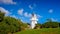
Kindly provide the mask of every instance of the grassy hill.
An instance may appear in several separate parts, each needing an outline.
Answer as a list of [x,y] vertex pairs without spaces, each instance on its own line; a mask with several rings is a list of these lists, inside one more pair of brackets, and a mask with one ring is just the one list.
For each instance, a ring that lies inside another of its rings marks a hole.
[[44,28],[42,29],[38,29],[26,30],[15,33],[17,34],[60,34],[60,28]]

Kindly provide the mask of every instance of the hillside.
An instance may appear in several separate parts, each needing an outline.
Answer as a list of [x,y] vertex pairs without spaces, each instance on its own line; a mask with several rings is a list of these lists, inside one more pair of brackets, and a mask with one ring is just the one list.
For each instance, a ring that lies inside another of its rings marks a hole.
[[36,29],[30,30],[26,30],[19,32],[15,33],[18,34],[60,34],[60,28],[44,28],[42,29]]

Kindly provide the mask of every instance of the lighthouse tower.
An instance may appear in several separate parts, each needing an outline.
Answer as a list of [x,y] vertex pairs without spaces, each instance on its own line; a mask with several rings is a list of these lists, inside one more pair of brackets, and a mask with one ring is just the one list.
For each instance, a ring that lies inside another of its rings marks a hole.
[[38,20],[36,14],[33,13],[31,18],[31,22],[30,26],[32,27],[29,28],[34,29],[35,25],[36,25]]

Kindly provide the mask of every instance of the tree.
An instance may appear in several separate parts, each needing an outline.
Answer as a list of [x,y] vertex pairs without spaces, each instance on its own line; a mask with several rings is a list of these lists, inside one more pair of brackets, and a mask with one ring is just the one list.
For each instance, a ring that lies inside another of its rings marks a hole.
[[28,29],[28,24],[26,23],[22,23],[21,28],[21,30],[25,30]]
[[60,28],[60,24],[59,22],[59,26]]
[[4,18],[5,13],[4,13],[0,11],[0,23]]
[[57,28],[58,26],[58,22],[55,22],[50,19],[48,19],[48,21],[43,24],[43,27],[48,28]]
[[19,20],[11,17],[4,17],[4,21],[3,19],[1,23],[0,21],[0,33],[3,34],[4,32],[4,34],[17,32],[21,30],[21,26],[22,22]]
[[35,27],[35,29],[40,29],[41,25],[40,23],[37,23]]

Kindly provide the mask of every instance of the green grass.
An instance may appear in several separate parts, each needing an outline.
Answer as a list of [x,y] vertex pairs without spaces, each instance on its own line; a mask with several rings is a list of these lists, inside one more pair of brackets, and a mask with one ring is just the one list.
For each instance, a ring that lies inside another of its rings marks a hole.
[[15,33],[17,34],[60,34],[60,28],[44,28],[42,29],[38,29],[26,30]]

